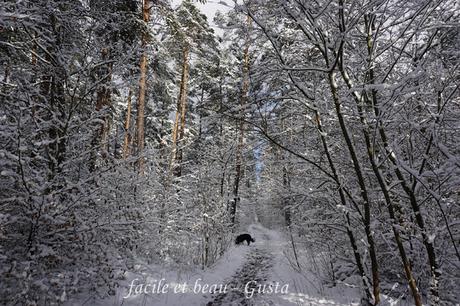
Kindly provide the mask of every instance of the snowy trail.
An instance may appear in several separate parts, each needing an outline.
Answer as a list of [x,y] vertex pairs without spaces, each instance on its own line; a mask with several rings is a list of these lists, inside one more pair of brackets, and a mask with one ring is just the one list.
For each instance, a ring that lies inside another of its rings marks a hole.
[[[247,230],[256,240],[250,246],[244,245],[233,246],[216,262],[214,266],[204,271],[198,270],[187,273],[180,273],[176,271],[163,271],[159,266],[149,268],[140,273],[131,273],[113,298],[88,302],[84,305],[105,306],[151,305],[196,306],[234,306],[238,305],[247,306],[322,306],[326,305],[355,306],[360,305],[360,298],[359,289],[351,284],[340,283],[332,289],[326,285],[322,276],[319,254],[315,254],[315,250],[307,250],[303,247],[298,248],[301,270],[296,269],[293,264],[291,243],[286,238],[284,234],[279,231],[267,229],[259,224],[251,224]],[[172,288],[175,284],[187,283],[186,291],[176,294],[170,289],[168,293],[162,294],[153,293],[147,294],[142,293],[125,298],[129,290],[129,285],[133,279],[139,279],[136,284],[145,283],[156,283],[163,278]],[[196,291],[197,284],[219,284],[226,285],[228,290],[213,292]],[[396,301],[383,297],[382,306],[395,305],[406,305]],[[80,303],[71,303],[67,305],[83,305]]]
[[[280,232],[267,229],[257,224],[252,224],[247,231],[256,238],[256,243],[250,246],[240,246],[244,248],[251,248],[244,263],[234,274],[228,282],[231,288],[236,288],[228,292],[215,295],[213,299],[205,305],[210,306],[226,306],[230,305],[257,306],[268,306],[277,305],[281,306],[302,305],[308,306],[325,305],[359,305],[359,296],[355,289],[339,287],[326,289],[321,287],[321,282],[312,271],[308,260],[303,262],[305,270],[301,273],[294,270],[287,255],[290,248],[289,243]],[[283,291],[279,288],[288,289]]]
[[[259,248],[255,248],[248,254],[248,258],[244,265],[238,270],[231,280],[227,282],[229,288],[231,288],[228,292],[220,293],[211,301],[206,306],[242,305],[245,306],[253,305],[253,299],[255,299],[257,295],[257,284],[262,284],[267,281],[267,272],[273,265],[271,256],[263,249]],[[250,293],[251,297],[248,299],[249,295]]]
[[254,252],[261,251],[269,258],[270,265],[265,269],[263,261],[258,262],[253,269],[256,271],[263,271],[265,288],[271,285],[273,289],[278,284],[280,289],[283,285],[288,288],[287,292],[278,290],[266,290],[260,293],[256,293],[252,298],[246,300],[247,305],[261,306],[272,305],[286,306],[301,305],[309,306],[324,305],[341,305],[345,306],[360,305],[359,300],[359,294],[355,288],[348,288],[344,286],[340,286],[333,288],[325,288],[317,272],[313,258],[307,252],[299,253],[302,268],[301,272],[295,270],[292,263],[291,245],[284,234],[278,231],[268,229],[258,224],[249,225],[249,232],[256,237],[256,242],[254,246]]

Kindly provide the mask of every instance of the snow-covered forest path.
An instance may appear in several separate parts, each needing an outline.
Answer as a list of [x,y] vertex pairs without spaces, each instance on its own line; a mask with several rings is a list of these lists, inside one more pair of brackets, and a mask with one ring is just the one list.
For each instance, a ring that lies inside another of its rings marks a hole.
[[246,247],[250,249],[243,264],[232,277],[229,283],[234,285],[238,290],[231,291],[227,294],[218,294],[210,305],[252,305],[257,306],[280,305],[360,305],[359,294],[356,289],[340,285],[331,289],[323,285],[324,281],[321,277],[322,272],[314,257],[314,249],[307,253],[299,253],[300,272],[297,268],[293,257],[291,243],[282,232],[268,229],[258,224],[248,226],[248,232],[255,238],[256,242],[250,246],[240,246],[236,248]]
[[267,280],[267,273],[272,265],[272,260],[271,255],[259,248],[256,248],[249,253],[246,262],[233,276],[227,284],[231,289],[227,292],[218,293],[216,297],[206,305],[209,306],[232,305],[253,305],[252,299],[257,298],[258,292],[258,284],[264,284]]
[[[227,283],[230,290],[227,292],[218,293],[213,300],[208,303],[207,306],[234,305],[254,305],[254,300],[258,298],[259,292],[259,286],[266,283],[269,273],[273,265],[273,256],[269,249],[270,240],[270,236],[259,230],[257,234],[253,234],[259,244],[256,247],[253,243],[252,249],[247,256],[244,264],[232,277]],[[260,236],[264,237],[262,241],[260,241]],[[253,226],[253,230],[258,228]],[[245,246],[244,242],[241,247]]]
[[[276,230],[270,230],[259,224],[252,224],[246,229],[255,239],[255,243],[232,246],[213,266],[207,269],[186,272],[172,271],[163,271],[157,266],[151,266],[138,273],[130,273],[113,298],[96,301],[87,299],[83,305],[111,306],[116,305],[136,305],[209,306],[235,306],[239,305],[254,306],[284,306],[303,305],[307,306],[328,305],[339,305],[344,306],[361,305],[359,291],[355,286],[344,283],[339,283],[334,287],[328,286],[321,262],[320,254],[316,254],[314,250],[300,251],[306,248],[299,248],[298,253],[299,262],[301,269],[297,268],[292,252],[292,246],[286,234]],[[153,292],[146,292],[135,293],[136,286],[129,295],[129,287],[134,281],[134,285],[157,284],[161,283],[170,285],[166,293]],[[207,289],[202,288],[204,284],[226,286],[227,290],[212,293]],[[394,300],[384,297],[381,305],[406,305]],[[176,284],[187,283],[186,290],[175,293],[172,289]],[[81,300],[70,305],[82,305]]]
[[174,302],[170,299],[168,303],[157,305],[182,305],[186,300],[188,305],[205,305],[220,306],[235,305],[267,306],[276,305],[306,305],[310,306],[321,305],[360,305],[359,293],[357,289],[341,284],[333,288],[325,286],[318,258],[314,258],[314,250],[299,253],[299,260],[302,270],[298,271],[293,257],[291,243],[283,232],[268,229],[259,224],[251,224],[247,230],[256,240],[248,247],[245,242],[240,245],[232,247],[216,265],[200,277],[207,283],[212,283],[219,278],[221,283],[226,284],[228,288],[227,292],[211,294],[207,294],[200,298],[196,295],[187,297],[182,296],[183,300]]

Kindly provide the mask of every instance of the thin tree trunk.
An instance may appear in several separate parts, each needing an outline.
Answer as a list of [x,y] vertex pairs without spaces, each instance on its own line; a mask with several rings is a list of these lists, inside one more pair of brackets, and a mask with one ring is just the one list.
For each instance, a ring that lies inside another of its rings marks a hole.
[[242,89],[240,99],[239,119],[237,123],[238,124],[237,135],[236,161],[235,168],[235,175],[233,189],[233,201],[230,206],[230,219],[232,226],[235,225],[236,212],[240,201],[239,188],[242,173],[242,161],[244,138],[244,108],[248,101],[249,83],[249,47],[250,43],[249,39],[249,35],[252,23],[251,17],[248,14],[247,19],[247,29],[246,44],[245,48],[243,52],[243,76]]
[[[364,99],[366,99],[366,95],[359,96],[358,92],[353,92],[353,97],[356,103],[361,124],[367,150],[368,157],[386,203],[392,223],[392,227],[396,243],[399,251],[406,277],[414,299],[415,305],[420,306],[422,305],[421,297],[411,270],[411,264],[407,256],[400,233],[397,226],[394,205],[391,199],[389,189],[379,168],[375,159],[374,149],[372,145],[369,130],[369,125],[364,114],[364,109],[362,105]],[[365,19],[367,32],[367,39],[369,63],[372,63],[372,30],[366,15]],[[353,87],[351,80],[343,66],[343,54],[340,54],[340,58],[339,67],[343,78],[350,91]],[[370,71],[374,70],[371,66]]]
[[[385,151],[394,167],[394,171],[399,181],[402,188],[409,198],[409,202],[413,211],[416,223],[420,230],[425,248],[426,248],[430,270],[432,278],[430,285],[430,294],[433,299],[432,304],[439,304],[439,291],[438,286],[440,275],[439,266],[437,262],[434,246],[429,238],[422,213],[417,200],[415,194],[410,187],[400,168],[395,152],[391,148],[388,143],[388,139],[386,133],[381,124],[379,125],[379,133],[382,140]],[[379,118],[379,111],[376,105],[376,100],[374,100],[374,110],[377,118]]]
[[[346,229],[353,252],[355,259],[356,264],[362,280],[366,296],[366,300],[367,304],[371,304],[370,302],[372,295],[370,289],[368,276],[366,274],[358,248],[357,243],[352,230],[352,224],[350,218],[350,214],[348,210],[344,214],[346,222]],[[332,174],[338,186],[338,191],[341,202],[341,204],[345,207],[349,206],[347,204],[345,193],[336,168],[329,150],[329,147],[325,135],[326,135],[321,122],[320,115],[315,106],[315,120],[322,144],[324,150],[328,161],[329,167],[331,168]]]
[[344,120],[341,108],[341,103],[338,94],[337,84],[335,78],[335,72],[330,72],[328,75],[329,83],[334,103],[336,113],[342,133],[352,160],[353,167],[357,178],[364,207],[364,224],[366,236],[368,243],[369,253],[371,261],[371,266],[373,285],[374,302],[376,306],[380,301],[380,285],[377,256],[376,253],[374,240],[372,230],[370,227],[371,223],[370,202],[365,181],[359,161],[353,144]]
[[[140,63],[140,70],[139,91],[139,95],[137,109],[137,116],[136,125],[137,131],[136,136],[136,140],[138,159],[138,169],[140,174],[144,174],[145,166],[144,148],[145,136],[144,124],[145,108],[146,85],[147,65],[147,53],[146,49],[148,40],[148,34],[144,33],[142,37],[142,44],[143,52],[141,56]],[[151,0],[144,0],[143,5],[143,21],[147,24],[150,18],[150,10]]]
[[[396,223],[397,218],[396,217],[393,201],[391,199],[389,189],[385,182],[382,174],[379,169],[375,159],[374,150],[372,146],[369,131],[369,126],[364,116],[364,110],[361,104],[363,98],[359,98],[355,92],[354,95],[361,123],[363,126],[362,131],[364,136],[368,157],[377,180],[384,197],[392,223],[392,228],[395,239],[400,255],[407,280],[416,305],[421,306],[422,302],[416,282],[412,274],[411,265],[406,253],[401,236]],[[341,64],[342,76],[350,89],[353,87],[347,73]]]
[[287,197],[284,197],[284,201],[283,206],[284,212],[285,226],[290,228],[292,222],[291,218],[291,214],[290,187],[290,180],[288,171],[287,167],[283,164],[283,184],[285,191],[289,192]]
[[[455,251],[457,257],[460,262],[460,254],[456,244],[455,239],[445,212],[440,203],[439,199],[435,198],[434,199],[438,205],[440,211],[443,217],[444,222],[448,233]],[[423,157],[420,168],[418,172],[419,177],[423,172],[425,167],[428,162],[429,154],[434,141],[434,131],[432,131],[426,148],[424,152]],[[438,90],[437,99],[437,108],[438,113],[435,117],[434,125],[438,124],[442,117],[441,115],[443,107],[442,102],[442,92]],[[416,187],[418,183],[418,179],[414,179],[411,188],[412,193],[415,193]]]
[[[281,148],[277,148],[279,149],[275,151],[276,160],[280,165],[281,163],[282,169],[283,193],[286,195],[283,198],[283,206],[285,226],[291,230],[290,225],[291,227],[291,202],[290,198],[291,192],[291,188],[289,172],[285,162],[284,155],[280,152]],[[280,119],[280,125],[282,130],[285,131],[284,120]],[[290,135],[290,141],[292,141],[292,135]],[[291,235],[292,237],[292,232]]]
[[131,111],[132,105],[132,90],[130,86],[128,93],[127,104],[126,116],[124,128],[125,128],[125,133],[124,138],[122,155],[123,159],[125,159],[129,156],[130,152],[131,133],[130,132]]
[[180,88],[179,96],[178,100],[175,120],[172,137],[172,155],[170,168],[176,177],[180,177],[182,173],[181,165],[183,152],[182,153],[181,142],[184,137],[186,112],[186,108],[188,95],[187,89],[188,88],[189,68],[189,59],[190,47],[186,42],[183,49],[182,70]]
[[[67,128],[65,123],[67,119],[65,104],[65,94],[64,83],[65,77],[62,67],[56,67],[52,74],[45,74],[43,77],[42,87],[40,88],[42,96],[47,98],[47,102],[49,105],[49,119],[51,123],[48,133],[49,137],[52,141],[48,146],[49,171],[49,180],[52,181],[57,174],[61,172],[61,166],[65,159],[66,147],[66,138]],[[59,32],[56,19],[52,17],[51,22],[56,39],[54,47],[47,47],[46,60],[51,61],[51,54],[56,54],[61,46],[61,41],[59,38]]]
[[198,114],[199,118],[199,125],[198,138],[200,142],[202,140],[203,132],[203,119],[204,97],[204,87],[202,84],[201,88],[201,92],[200,103]]
[[239,192],[239,188],[241,177],[242,157],[244,134],[244,127],[243,120],[240,118],[238,126],[238,142],[236,150],[235,176],[233,186],[233,200],[230,206],[230,219],[232,226],[235,225],[236,211],[240,201]]
[[[342,205],[347,206],[345,194],[347,194],[357,210],[361,214],[359,209],[353,199],[350,193],[346,191],[343,185],[340,181],[338,175],[331,158],[328,147],[321,124],[318,108],[314,104],[313,108],[315,115],[317,126],[320,133],[320,137],[330,165],[333,172],[332,177],[338,186],[338,190],[341,200]],[[347,223],[347,231],[353,250],[358,268],[362,277],[366,295],[366,301],[369,305],[372,297],[372,293],[370,291],[367,277],[365,271],[352,230],[349,212],[346,212],[345,215]],[[286,63],[275,40],[272,39],[265,26],[255,19],[255,20],[270,41],[276,52],[282,64],[285,65]],[[303,86],[300,86],[289,70],[287,73],[292,83],[308,100],[313,100],[308,94]],[[274,139],[270,137],[265,133],[263,134],[271,141],[280,146],[280,144],[274,141]],[[325,58],[327,66],[329,66],[327,55],[323,52],[321,52]],[[296,17],[288,12],[293,19],[299,22]],[[293,151],[287,150],[299,157],[302,155],[295,154]],[[253,17],[252,11],[248,11],[249,15]],[[287,149],[283,145],[282,148]]]
[[2,105],[4,105],[4,102],[6,97],[7,89],[7,85],[10,72],[10,67],[8,62],[7,64],[5,64],[4,76],[3,77],[3,85],[1,91],[2,94],[0,96],[1,96],[1,100],[0,100]]
[[[384,149],[392,164],[396,175],[404,192],[408,195],[410,204],[414,214],[416,222],[421,231],[423,242],[427,252],[428,260],[432,278],[430,286],[430,294],[434,300],[432,301],[435,305],[439,303],[439,291],[438,286],[440,274],[435,251],[433,244],[427,234],[423,216],[421,212],[413,189],[409,185],[409,183],[402,173],[395,153],[389,145],[388,138],[385,130],[381,122],[380,111],[377,97],[377,93],[375,89],[371,90],[372,103],[375,116],[378,121],[377,123],[379,135],[382,140]],[[374,69],[372,66],[369,70],[369,81],[370,85],[373,85],[375,81]],[[369,41],[370,37],[368,39],[368,44],[369,52],[372,52],[372,41]]]
[[[183,140],[185,131],[185,123],[187,107],[188,90],[189,68],[189,60],[190,46],[187,44],[184,49],[183,56],[184,63],[183,66],[183,80],[181,86],[181,95],[180,99],[181,107],[181,117],[179,135],[178,142],[181,142]],[[182,154],[182,149],[178,150],[181,156],[178,156],[179,162],[181,162]]]
[[[222,201],[224,201],[224,197],[225,193],[224,194],[225,181],[227,164],[229,160],[228,157],[223,165],[222,164],[221,170],[222,168],[222,173],[220,185],[220,192]],[[219,112],[223,112],[223,87],[224,77],[221,73],[220,77],[219,88]],[[223,126],[224,122],[223,120],[220,120],[219,129],[219,135],[222,146],[224,142],[224,130]],[[225,158],[225,154],[220,155],[223,161]],[[228,208],[228,204],[227,202],[227,206]]]
[[[105,68],[99,73],[99,77],[102,81],[102,85],[97,92],[96,111],[98,112],[103,111],[102,118],[103,122],[99,130],[99,140],[95,139],[95,141],[100,143],[101,153],[103,157],[107,157],[108,151],[108,137],[110,126],[108,111],[104,108],[109,108],[111,104],[111,95],[110,84],[112,77],[112,63],[108,63],[101,66]],[[101,58],[103,62],[107,61],[109,57],[109,51],[106,47],[101,50]]]
[[[363,173],[357,156],[355,148],[345,123],[341,109],[341,104],[338,93],[338,87],[336,82],[334,68],[328,74],[328,78],[337,117],[341,131],[351,157],[354,170],[357,178],[364,207],[364,224],[365,230],[371,262],[371,267],[373,283],[374,304],[377,305],[380,301],[380,283],[377,257],[373,235],[371,227],[371,203],[368,194]],[[339,30],[344,36],[346,32],[346,27],[344,11],[344,0],[338,0],[339,10]],[[338,49],[339,54],[343,54],[343,43],[342,41]],[[327,65],[329,61],[326,55],[325,56]]]

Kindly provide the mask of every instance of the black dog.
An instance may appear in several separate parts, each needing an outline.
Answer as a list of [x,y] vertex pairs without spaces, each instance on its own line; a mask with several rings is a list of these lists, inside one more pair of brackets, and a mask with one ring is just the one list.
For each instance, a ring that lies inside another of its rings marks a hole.
[[255,242],[255,240],[250,236],[252,235],[246,234],[242,234],[238,236],[237,235],[235,242],[237,244],[239,244],[245,241],[246,241],[249,247],[250,243],[251,242]]

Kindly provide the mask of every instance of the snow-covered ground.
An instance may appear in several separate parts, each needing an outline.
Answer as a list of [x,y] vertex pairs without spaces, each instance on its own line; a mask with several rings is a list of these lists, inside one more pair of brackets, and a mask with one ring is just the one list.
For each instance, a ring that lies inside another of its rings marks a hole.
[[269,282],[276,282],[289,285],[289,292],[270,295],[266,294],[262,294],[258,298],[266,303],[260,303],[260,305],[360,305],[359,293],[357,289],[347,287],[343,284],[333,288],[328,288],[322,285],[320,280],[316,274],[312,272],[314,263],[303,257],[299,260],[302,264],[300,272],[296,271],[291,255],[291,246],[285,235],[277,231],[270,230],[258,225],[252,225],[250,228],[258,239],[264,248],[268,249],[273,257],[273,267],[269,277]]
[[[259,224],[253,224],[248,227],[248,232],[255,238],[255,242],[249,246],[245,244],[231,247],[214,265],[205,271],[199,270],[192,272],[161,272],[159,267],[145,268],[142,272],[128,274],[115,296],[109,299],[99,300],[89,299],[71,303],[69,305],[92,305],[97,306],[120,305],[185,305],[189,306],[200,305],[216,306],[221,305],[306,305],[310,306],[321,305],[360,305],[360,298],[359,289],[353,286],[342,283],[332,288],[325,286],[320,278],[315,260],[309,259],[308,253],[299,253],[300,271],[294,267],[292,256],[292,250],[289,240],[280,232],[267,229]],[[402,305],[401,303],[383,296],[382,305]],[[214,293],[209,292],[214,289]]]

